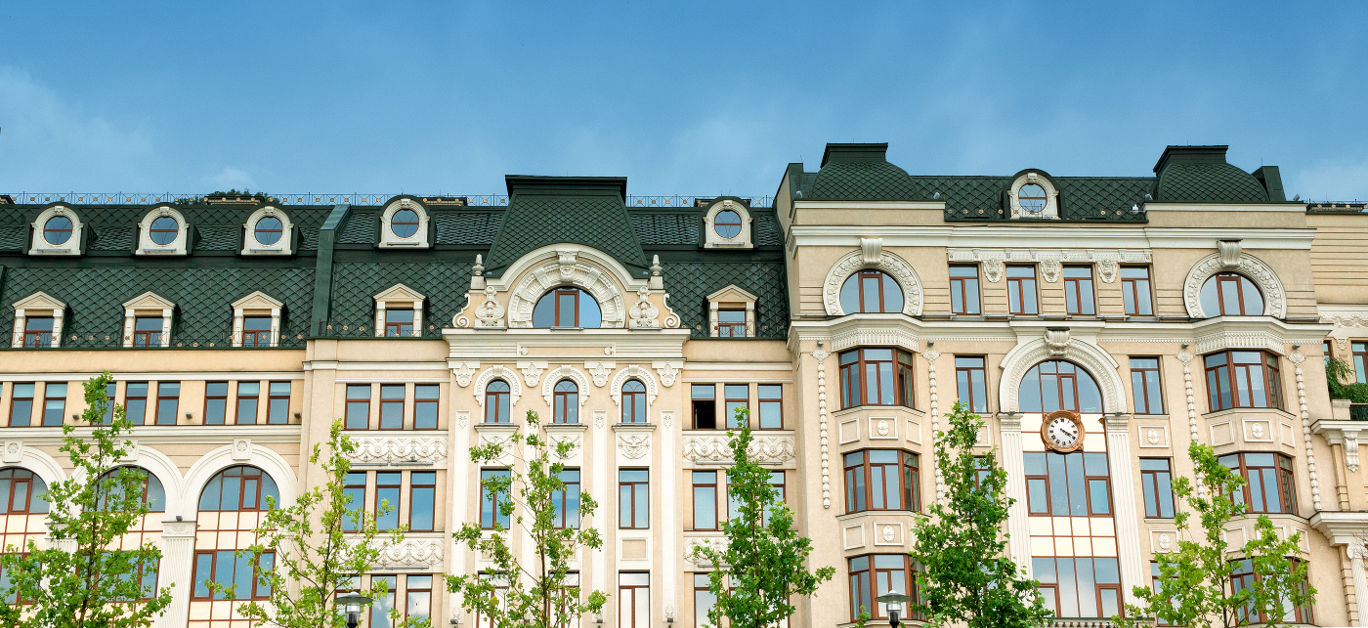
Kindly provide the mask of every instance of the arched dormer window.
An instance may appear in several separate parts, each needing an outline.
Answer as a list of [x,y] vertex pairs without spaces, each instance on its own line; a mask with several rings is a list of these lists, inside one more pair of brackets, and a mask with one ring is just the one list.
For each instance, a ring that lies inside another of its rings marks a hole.
[[586,290],[573,286],[562,286],[546,292],[537,302],[533,310],[532,323],[533,328],[551,328],[555,327],[576,328],[599,328],[602,323],[602,314],[598,302]]
[[1219,316],[1258,316],[1264,314],[1264,300],[1260,291],[1253,281],[1244,275],[1232,272],[1221,272],[1212,276],[1203,284],[1199,297],[1203,313],[1210,317]]
[[1013,181],[1008,191],[1008,197],[1012,219],[1059,219],[1058,191],[1047,174],[1037,170],[1027,170],[1020,173]]
[[562,379],[555,385],[553,396],[553,424],[579,424],[578,417],[579,393],[578,386],[575,382],[569,379]]
[[901,312],[904,306],[902,289],[891,275],[875,269],[865,269],[855,273],[845,280],[840,291],[840,301],[842,310],[846,313],[894,313]]
[[29,255],[79,255],[82,246],[83,224],[77,214],[69,208],[58,205],[49,208],[40,213],[32,224],[32,238]]
[[637,379],[629,379],[623,385],[621,391],[622,402],[621,406],[622,412],[621,423],[647,423],[647,396],[645,384]]
[[169,206],[160,206],[145,215],[139,226],[139,243],[136,255],[185,255],[188,249],[188,223],[180,212]]
[[244,244],[241,255],[287,255],[293,253],[293,227],[288,215],[275,207],[265,206],[252,213],[244,224]]
[[748,210],[742,203],[732,199],[722,199],[712,204],[704,216],[705,229],[704,248],[753,248],[752,227],[753,220]]
[[430,247],[429,236],[429,215],[421,203],[413,198],[398,198],[387,205],[381,216],[381,229],[379,245],[382,248],[426,248]]
[[485,424],[506,424],[510,423],[511,408],[510,385],[502,379],[494,379],[485,388]]
[[1023,378],[1019,388],[1019,405],[1022,412],[1042,412],[1047,413],[1064,410],[1082,413],[1103,413],[1102,397],[1096,380],[1085,370],[1070,362],[1062,360],[1050,360],[1038,364],[1029,370]]

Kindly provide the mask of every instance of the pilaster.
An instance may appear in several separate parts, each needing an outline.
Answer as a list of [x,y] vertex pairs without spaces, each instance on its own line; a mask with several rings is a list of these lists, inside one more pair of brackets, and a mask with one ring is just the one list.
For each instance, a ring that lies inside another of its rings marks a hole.
[[1129,415],[1118,413],[1104,417],[1107,448],[1111,461],[1110,468],[1114,507],[1114,519],[1116,527],[1119,564],[1122,576],[1123,593],[1127,603],[1138,604],[1139,600],[1132,594],[1132,587],[1146,585],[1150,578],[1147,567],[1141,555],[1141,542],[1139,528],[1139,515],[1136,507],[1135,482],[1129,438]]
[[1018,413],[999,413],[998,420],[1000,425],[1002,446],[1001,451],[1002,464],[1007,476],[1006,494],[1013,500],[1009,508],[1009,550],[1011,556],[1027,579],[1032,577],[1030,543],[1029,515],[1025,479],[1024,454],[1021,429],[1022,415]]
[[196,522],[179,520],[164,521],[161,536],[162,559],[158,567],[159,587],[169,583],[175,583],[171,590],[172,599],[165,612],[157,621],[156,625],[160,628],[180,628],[186,626],[188,619],[188,610],[193,583],[188,582],[193,573],[193,553],[196,530]]

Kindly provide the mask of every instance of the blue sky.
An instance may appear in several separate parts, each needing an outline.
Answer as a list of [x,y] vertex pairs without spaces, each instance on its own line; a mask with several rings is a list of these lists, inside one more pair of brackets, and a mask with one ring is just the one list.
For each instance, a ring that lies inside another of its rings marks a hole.
[[802,161],[815,170],[826,141],[888,141],[890,159],[914,174],[1009,174],[1033,166],[1060,175],[1146,175],[1167,143],[1230,144],[1230,161],[1248,170],[1264,164],[1280,165],[1288,193],[1318,200],[1368,199],[1368,4],[1242,2],[1040,3],[793,2],[789,3],[515,2],[352,3],[236,2],[55,3],[6,0],[0,11],[0,191],[192,192],[243,186],[275,193],[323,192],[484,194],[503,191],[503,174],[626,175],[630,194],[771,194],[787,162]]

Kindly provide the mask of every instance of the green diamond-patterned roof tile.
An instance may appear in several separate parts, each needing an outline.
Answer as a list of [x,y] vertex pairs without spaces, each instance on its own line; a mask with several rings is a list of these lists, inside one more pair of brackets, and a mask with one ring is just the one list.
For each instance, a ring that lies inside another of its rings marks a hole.
[[428,262],[381,262],[373,261],[339,262],[334,265],[332,287],[332,309],[324,336],[374,337],[375,295],[401,282],[426,296],[424,311],[424,335],[433,335],[444,326],[451,326],[454,315],[465,305],[465,293],[469,288],[471,267],[474,258],[472,253],[467,261],[435,260]]
[[681,325],[690,329],[692,338],[709,338],[709,322],[707,296],[733,283],[757,296],[757,338],[782,339],[787,337],[789,315],[784,262],[780,259],[776,260],[734,262],[688,261],[676,262],[663,258],[665,290],[671,295],[667,303],[681,317]]
[[501,228],[491,247],[486,262],[486,273],[496,277],[510,264],[527,253],[545,246],[561,243],[573,243],[595,248],[613,257],[630,269],[644,270],[648,265],[628,216],[623,195],[598,191],[581,191],[574,193],[521,192],[514,190]]
[[378,242],[378,222],[382,209],[373,207],[352,207],[344,224],[337,234],[337,242],[341,244],[374,244]]
[[886,161],[867,159],[852,160],[833,160],[822,167],[817,174],[809,190],[802,197],[808,200],[847,200],[892,201],[922,200],[909,175],[902,169]]
[[701,226],[701,215],[690,212],[646,210],[630,212],[633,226],[643,247],[649,247],[654,245],[665,246],[697,246],[699,242],[699,230]]
[[27,250],[28,229],[24,224],[12,225],[0,226],[0,250],[9,251],[22,251]]
[[1199,161],[1182,161],[1168,164],[1159,174],[1156,199],[1163,202],[1257,203],[1268,203],[1268,193],[1253,175],[1225,162]]
[[436,243],[440,245],[477,246],[487,247],[492,244],[503,222],[504,212],[500,210],[489,210],[450,212],[446,211],[437,212],[433,217],[436,230]]

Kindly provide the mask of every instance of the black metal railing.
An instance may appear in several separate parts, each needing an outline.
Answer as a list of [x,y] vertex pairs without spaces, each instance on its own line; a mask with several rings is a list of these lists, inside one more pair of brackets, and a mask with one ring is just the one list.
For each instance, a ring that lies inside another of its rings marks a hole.
[[[204,202],[206,194],[190,192],[181,193],[163,192],[153,193],[137,192],[19,192],[6,194],[17,204],[46,204],[50,203],[144,205],[167,203]],[[332,205],[344,203],[351,205],[380,205],[399,194],[359,193],[291,193],[247,196],[240,197],[250,202],[251,198],[265,198],[269,202],[284,205]],[[663,208],[694,207],[699,199],[709,199],[715,196],[693,195],[628,195],[627,206],[634,208]],[[462,204],[474,207],[496,207],[507,206],[509,199],[507,194],[453,195],[449,194],[411,194],[416,197],[433,200],[434,204]],[[773,196],[750,197],[752,207],[769,207],[773,205]]]

